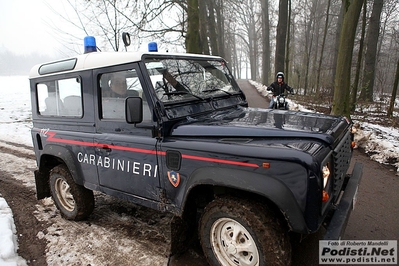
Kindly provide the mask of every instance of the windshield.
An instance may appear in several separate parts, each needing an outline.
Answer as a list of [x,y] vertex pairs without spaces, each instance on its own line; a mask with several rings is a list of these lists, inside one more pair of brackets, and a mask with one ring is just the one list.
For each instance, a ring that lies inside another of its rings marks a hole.
[[151,58],[144,61],[149,74],[158,99],[165,103],[171,102],[195,100],[202,100],[210,97],[214,97],[230,95],[240,92],[239,88],[235,86],[231,83],[232,77],[224,61],[220,60],[182,59],[167,59]]

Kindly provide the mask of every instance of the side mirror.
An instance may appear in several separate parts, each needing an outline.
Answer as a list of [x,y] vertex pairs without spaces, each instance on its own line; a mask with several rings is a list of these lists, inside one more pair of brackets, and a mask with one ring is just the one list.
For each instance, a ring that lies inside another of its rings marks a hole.
[[141,123],[143,119],[143,107],[142,98],[138,97],[127,97],[125,103],[125,112],[126,122],[130,124]]

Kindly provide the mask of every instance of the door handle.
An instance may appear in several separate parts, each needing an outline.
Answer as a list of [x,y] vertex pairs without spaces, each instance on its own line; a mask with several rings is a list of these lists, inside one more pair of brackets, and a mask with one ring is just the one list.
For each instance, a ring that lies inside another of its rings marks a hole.
[[103,152],[110,152],[113,150],[106,145],[101,146],[103,147],[98,147],[97,150]]

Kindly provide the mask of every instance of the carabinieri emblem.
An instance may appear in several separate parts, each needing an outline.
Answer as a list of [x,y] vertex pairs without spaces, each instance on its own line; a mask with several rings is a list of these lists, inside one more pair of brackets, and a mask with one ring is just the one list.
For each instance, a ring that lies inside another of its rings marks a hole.
[[174,187],[178,187],[178,186],[180,182],[180,174],[173,171],[168,171],[168,177],[170,182]]

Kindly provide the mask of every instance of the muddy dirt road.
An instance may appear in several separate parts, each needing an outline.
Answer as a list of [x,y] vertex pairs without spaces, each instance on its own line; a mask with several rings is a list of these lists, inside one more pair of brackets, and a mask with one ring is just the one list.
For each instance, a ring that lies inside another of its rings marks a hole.
[[[35,196],[33,171],[36,167],[32,147],[0,141],[0,193],[7,201],[13,212],[18,234],[19,248],[18,254],[31,265],[168,265],[170,234],[169,224],[172,218],[169,214],[161,213],[101,194],[95,194],[96,205],[93,214],[85,222],[73,222],[62,219],[50,199],[37,201]],[[372,161],[360,151],[356,151],[351,162],[361,161],[364,165],[364,173],[355,210],[352,214],[346,232],[345,239],[370,240],[399,240],[399,232],[399,179],[391,168]],[[318,241],[323,231],[315,235],[311,235],[300,243],[297,238],[293,238],[293,265],[318,265]],[[194,246],[180,258],[174,258],[169,265],[206,265],[198,246]],[[251,96],[251,92],[246,92],[251,106],[253,96],[257,98],[256,93]],[[261,106],[268,103],[263,99],[258,99]]]

